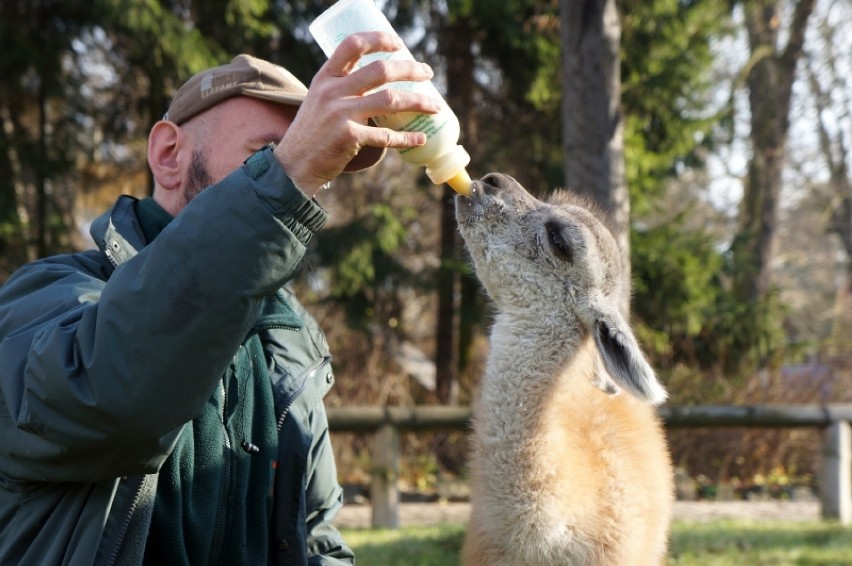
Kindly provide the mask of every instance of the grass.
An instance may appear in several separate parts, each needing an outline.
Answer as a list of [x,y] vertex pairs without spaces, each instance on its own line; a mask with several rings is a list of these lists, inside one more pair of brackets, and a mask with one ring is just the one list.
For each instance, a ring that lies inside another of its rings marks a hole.
[[458,557],[464,535],[464,526],[459,524],[446,524],[437,526],[419,527],[407,527],[396,530],[376,529],[342,529],[343,538],[355,552],[357,564],[369,566],[450,566],[458,564]]
[[720,520],[709,522],[676,522],[673,526],[668,565],[689,566],[852,566],[852,530],[830,522],[811,522],[739,520]]
[[[738,520],[719,520],[707,522],[679,521],[674,522],[667,566],[852,566],[852,530],[830,522],[797,522]],[[458,564],[458,556],[464,536],[464,526],[458,523],[427,527],[408,527],[397,530],[377,530],[351,529],[343,531],[345,539],[355,551],[359,564],[370,566],[452,566]]]

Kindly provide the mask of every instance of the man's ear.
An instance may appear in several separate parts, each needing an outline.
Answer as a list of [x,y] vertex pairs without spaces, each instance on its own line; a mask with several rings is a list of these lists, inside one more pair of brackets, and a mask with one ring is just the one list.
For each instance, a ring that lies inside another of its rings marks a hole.
[[168,191],[178,189],[181,185],[182,179],[180,163],[180,151],[182,147],[184,135],[179,126],[169,121],[162,120],[156,123],[149,133],[147,158],[150,168],[157,185]]

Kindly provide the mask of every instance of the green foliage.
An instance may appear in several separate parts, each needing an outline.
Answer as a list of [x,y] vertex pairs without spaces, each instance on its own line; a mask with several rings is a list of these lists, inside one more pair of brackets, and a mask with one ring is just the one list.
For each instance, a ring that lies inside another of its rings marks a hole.
[[506,84],[508,99],[530,103],[532,109],[558,117],[560,109],[561,83],[557,78],[560,74],[561,48],[559,33],[559,2],[543,2],[531,0],[515,0],[511,2],[497,2],[486,0],[473,0],[470,14],[478,26],[489,31],[481,40],[482,52],[497,63],[505,76],[513,78]]
[[553,82],[554,76],[559,76],[559,67],[561,63],[561,49],[559,44],[553,41],[552,37],[543,34],[534,36],[532,43],[539,62],[538,71],[531,81],[527,95],[529,101],[536,110],[549,113],[558,116],[561,111],[561,90],[558,83]]
[[349,298],[362,293],[368,288],[382,285],[389,279],[403,272],[393,255],[399,248],[405,233],[405,228],[396,213],[387,204],[380,203],[372,205],[370,213],[337,230],[332,229],[331,233],[337,232],[338,237],[330,239],[335,243],[331,246],[333,251],[323,247],[334,257],[325,256],[325,260],[331,260],[330,265],[339,265],[339,271],[334,279],[332,294],[337,297]]
[[369,322],[378,313],[385,313],[389,316],[399,308],[397,292],[404,284],[413,284],[412,277],[399,260],[398,255],[405,241],[406,231],[405,224],[415,217],[414,209],[393,209],[387,204],[379,202],[371,205],[366,213],[346,225],[325,229],[323,238],[316,243],[316,261],[329,269],[330,290],[326,299],[338,302],[345,308],[350,322],[357,328],[367,331],[370,327]]
[[66,69],[74,62],[72,44],[97,18],[97,13],[87,1],[54,2],[0,2],[0,75],[3,79],[0,83],[0,181],[0,245],[4,258],[19,262],[35,254],[44,255],[66,247],[66,211],[62,207],[68,193],[74,191],[68,179],[73,177],[74,151],[79,125],[74,118],[79,111],[75,95],[79,85]]
[[236,27],[245,29],[245,36],[248,37],[256,36],[263,37],[271,35],[274,29],[270,22],[262,20],[270,8],[270,4],[268,0],[242,0],[238,2],[229,2],[226,8],[224,20],[227,26],[232,28]]
[[[657,367],[664,370],[686,365],[708,373],[725,375],[734,380],[743,379],[755,368],[780,364],[783,351],[790,356],[783,329],[784,308],[773,293],[762,300],[745,303],[737,299],[731,288],[729,254],[720,250],[713,236],[703,229],[690,229],[683,224],[688,212],[673,220],[646,230],[633,230],[631,251],[634,282],[633,313],[637,319],[637,333]],[[693,390],[696,396],[681,398],[680,403],[699,399],[703,402],[721,401],[724,390],[713,391],[709,380],[703,388]]]
[[128,46],[135,44],[149,50],[155,64],[173,66],[179,76],[186,76],[202,69],[218,58],[222,57],[221,51],[217,51],[214,43],[204,37],[196,27],[189,25],[160,2],[152,0],[139,0],[132,2],[119,2],[114,7],[116,29],[124,30],[133,36],[134,43],[127,43]]
[[633,230],[631,246],[634,284],[633,312],[643,323],[644,342],[654,344],[654,352],[658,358],[678,356],[677,345],[689,340],[695,340],[703,330],[705,322],[713,313],[721,291],[718,284],[723,262],[719,252],[714,248],[712,236],[701,230],[691,231],[684,228],[683,217],[647,230]]
[[[621,57],[622,105],[625,124],[625,160],[627,180],[634,209],[639,213],[645,212],[654,198],[659,198],[665,181],[687,168],[701,165],[700,149],[712,143],[710,133],[721,117],[711,103],[712,42],[730,31],[727,4],[710,0],[686,2],[675,0],[629,0],[620,3],[622,14],[622,42]],[[559,2],[461,0],[449,3],[450,17],[469,17],[484,59],[494,64],[503,80],[499,91],[492,93],[500,106],[483,108],[480,123],[489,123],[487,145],[495,147],[487,157],[491,169],[513,170],[520,162],[526,166],[515,174],[535,185],[562,186],[561,109],[562,74]]]
[[[213,0],[206,2],[167,0],[70,0],[66,2],[0,2],[0,64],[0,116],[7,116],[0,134],[0,252],[17,263],[27,256],[35,203],[18,201],[16,194],[32,194],[39,178],[53,189],[43,227],[57,245],[62,242],[63,218],[82,178],[80,163],[90,164],[104,147],[122,147],[138,154],[136,163],[144,164],[144,137],[149,125],[163,113],[175,88],[186,76],[244,50],[283,63],[307,83],[324,59],[306,32],[306,24],[329,3],[305,2],[275,3],[268,0]],[[449,0],[445,5],[415,0],[388,0],[386,10],[403,34],[413,30],[424,35],[417,49],[440,70],[447,65],[431,41],[446,24],[465,20],[477,63],[474,99],[478,130],[472,174],[501,170],[516,176],[538,195],[562,183],[560,29],[558,1]],[[708,144],[717,111],[709,102],[712,41],[728,31],[728,3],[709,0],[626,0],[620,4],[623,12],[622,73],[626,168],[635,215],[649,211],[668,180],[687,168],[701,165],[700,150]],[[732,268],[703,231],[690,233],[677,223],[634,234],[635,307],[643,340],[664,364],[695,363],[704,368],[718,362],[728,367],[740,360],[772,361],[782,328],[776,304],[738,304],[727,290]],[[400,290],[427,287],[401,263],[409,212],[376,203],[352,224],[327,230],[318,241],[315,268],[329,274],[329,288],[323,297],[341,304],[356,328],[368,329],[371,316],[396,316],[401,308]],[[38,139],[38,85],[43,87],[49,137]],[[91,61],[102,62],[116,75],[113,83],[97,83]]]
[[783,322],[787,309],[776,293],[772,291],[758,301],[742,302],[731,289],[729,282],[718,296],[713,315],[706,320],[699,339],[695,345],[696,356],[702,368],[716,368],[735,379],[742,379],[758,369],[768,367],[777,367],[784,361],[795,355],[786,340]]
[[[711,104],[713,43],[732,31],[728,3],[709,0],[688,2],[676,0],[628,0],[623,3],[622,58],[622,100],[625,116],[625,164],[633,217],[647,215],[665,195],[668,180],[689,169],[703,167],[702,154],[712,144],[713,132],[728,109]],[[680,218],[669,224],[633,234],[631,251],[636,294],[633,306],[641,324],[639,333],[659,364],[666,368],[683,364],[740,376],[767,363],[777,363],[784,341],[781,323],[783,310],[773,296],[745,303],[734,296],[730,285],[736,269],[707,230],[689,230]]]
[[562,174],[560,104],[561,99],[559,21],[558,3],[523,0],[500,2],[493,0],[460,0],[448,3],[447,21],[466,20],[472,50],[477,61],[475,90],[477,134],[470,171],[476,175],[498,170],[514,175],[539,192],[562,184]]
[[711,0],[684,2],[677,0],[628,0],[622,3],[623,16],[622,43],[622,102],[625,114],[625,156],[627,181],[631,191],[632,209],[639,214],[646,212],[654,198],[660,196],[666,179],[689,167],[702,166],[699,149],[710,143],[710,133],[721,117],[708,99],[712,90],[711,73],[713,41],[730,32],[730,21],[725,4]]
[[[107,27],[113,40],[129,63],[149,75],[153,81],[153,86],[169,84],[172,89],[180,85],[171,85],[171,80],[180,81],[210,65],[223,62],[228,57],[213,38],[204,35],[199,28],[171,3],[158,0],[100,0],[104,14],[103,24]],[[171,92],[150,92],[153,98],[166,101]]]

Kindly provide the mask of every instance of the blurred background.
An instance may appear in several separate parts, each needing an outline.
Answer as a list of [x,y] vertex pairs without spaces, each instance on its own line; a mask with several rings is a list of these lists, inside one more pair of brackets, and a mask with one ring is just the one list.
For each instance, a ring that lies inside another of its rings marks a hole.
[[[617,238],[631,251],[633,284],[632,320],[643,347],[671,394],[671,405],[852,402],[852,177],[852,4],[847,0],[632,0],[560,3],[556,0],[381,0],[377,1],[416,56],[436,69],[436,84],[462,122],[462,142],[472,157],[469,173],[507,172],[540,197],[560,186],[587,193],[612,214]],[[92,246],[87,227],[120,193],[148,196],[152,187],[145,156],[148,129],[163,115],[176,88],[191,74],[245,52],[282,64],[308,84],[325,59],[306,29],[329,1],[206,0],[0,0],[0,283],[20,264],[44,255]],[[431,184],[421,169],[404,163],[393,150],[380,165],[364,173],[343,176],[318,197],[333,219],[312,245],[307,263],[293,286],[325,330],[332,345],[337,384],[327,399],[328,406],[470,404],[486,356],[490,308],[468,265],[454,221],[452,191]],[[819,461],[819,430],[725,429],[670,430],[673,458],[696,497],[724,486],[744,494],[755,487],[812,486]],[[405,433],[400,484],[409,492],[432,496],[465,479],[465,433]],[[371,441],[369,436],[337,432],[334,437],[341,480],[356,490],[369,482]]]

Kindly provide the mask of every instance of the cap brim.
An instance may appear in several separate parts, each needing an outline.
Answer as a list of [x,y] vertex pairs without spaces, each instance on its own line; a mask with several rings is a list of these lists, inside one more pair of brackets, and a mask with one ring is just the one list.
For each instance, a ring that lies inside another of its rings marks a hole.
[[344,167],[344,172],[357,172],[372,167],[382,160],[386,152],[386,148],[370,146],[364,146],[352,160]]
[[[386,148],[382,147],[368,146],[364,146],[352,160],[351,160],[344,169],[344,172],[355,172],[370,168],[375,165],[383,159],[386,153]],[[373,127],[378,127],[371,117],[367,123]]]
[[286,93],[246,88],[242,88],[242,93],[243,95],[258,99],[281,104],[300,106],[305,97],[305,94],[293,93]]

